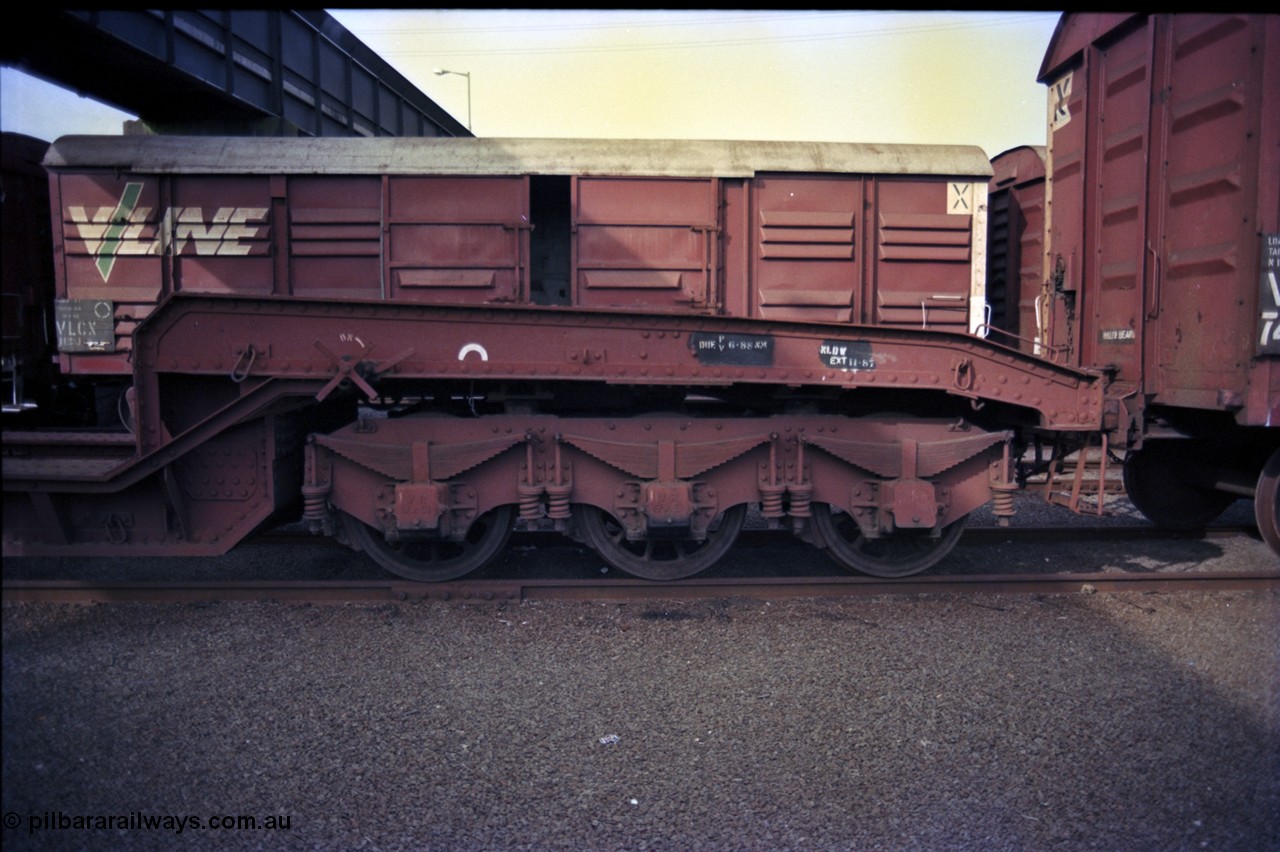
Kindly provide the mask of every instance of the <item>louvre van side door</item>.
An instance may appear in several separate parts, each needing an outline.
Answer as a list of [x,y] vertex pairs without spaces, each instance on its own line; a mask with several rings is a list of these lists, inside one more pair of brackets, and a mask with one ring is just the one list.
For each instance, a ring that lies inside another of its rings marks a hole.
[[670,178],[578,176],[572,180],[572,262],[573,302],[579,306],[717,312],[720,300],[716,285],[719,263],[718,180],[713,178]]

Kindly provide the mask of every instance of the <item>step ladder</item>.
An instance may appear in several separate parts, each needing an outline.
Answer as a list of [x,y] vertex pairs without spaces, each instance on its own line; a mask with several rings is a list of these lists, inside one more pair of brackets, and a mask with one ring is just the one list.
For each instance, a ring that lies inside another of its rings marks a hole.
[[1063,506],[1078,514],[1092,514],[1100,517],[1106,515],[1106,500],[1108,495],[1124,495],[1124,487],[1120,465],[1112,462],[1109,453],[1109,442],[1106,434],[1101,434],[1099,445],[1090,440],[1074,454],[1056,457],[1050,461],[1043,490],[1044,498],[1049,504]]

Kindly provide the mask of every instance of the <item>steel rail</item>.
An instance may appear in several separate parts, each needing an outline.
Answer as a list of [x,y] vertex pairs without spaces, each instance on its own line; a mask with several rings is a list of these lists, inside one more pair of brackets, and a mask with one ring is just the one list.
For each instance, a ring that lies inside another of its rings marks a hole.
[[552,579],[459,581],[450,583],[426,584],[394,579],[363,581],[162,581],[6,580],[2,586],[3,603],[66,603],[70,604],[260,602],[327,604],[356,604],[433,601],[460,604],[481,604],[535,600],[619,601],[737,598],[766,599],[942,594],[1068,594],[1102,592],[1269,591],[1280,590],[1279,570],[1262,572],[1146,573],[1085,573],[952,576],[932,575],[893,580],[856,576],[793,578],[693,578],[667,584],[627,578],[562,580]]
[[[1246,536],[1259,537],[1256,525],[1220,524],[1193,531],[1179,531],[1150,526],[1121,524],[1098,526],[1064,524],[1060,525],[1012,526],[968,526],[958,545],[985,545],[1004,540],[1032,542],[1076,541],[1086,535],[1090,540],[1121,541],[1149,541],[1218,539]],[[271,545],[284,544],[294,545],[301,541],[319,544],[328,542],[339,548],[344,547],[340,542],[313,534],[298,525],[259,532],[252,537],[252,542]],[[799,547],[805,544],[782,530],[745,529],[739,535],[734,547],[794,541]],[[512,536],[509,546],[539,544],[558,539],[568,542],[557,532],[516,530]]]

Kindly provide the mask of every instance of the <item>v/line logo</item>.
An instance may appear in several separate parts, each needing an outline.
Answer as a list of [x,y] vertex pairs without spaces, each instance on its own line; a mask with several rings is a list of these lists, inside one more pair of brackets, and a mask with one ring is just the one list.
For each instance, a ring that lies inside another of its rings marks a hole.
[[116,259],[122,256],[176,255],[193,248],[195,254],[206,256],[247,256],[255,246],[242,241],[256,238],[266,225],[249,225],[266,221],[267,207],[220,207],[207,217],[203,207],[172,207],[164,209],[158,219],[152,219],[153,208],[138,205],[145,184],[131,182],[126,184],[117,206],[92,208],[74,205],[67,206],[67,219],[74,234],[83,241],[87,253],[94,257],[96,266],[104,282],[108,281]]

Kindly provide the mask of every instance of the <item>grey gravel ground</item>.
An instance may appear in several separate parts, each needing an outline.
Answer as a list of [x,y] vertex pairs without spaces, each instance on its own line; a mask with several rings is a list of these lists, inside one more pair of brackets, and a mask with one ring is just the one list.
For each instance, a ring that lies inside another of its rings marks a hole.
[[[1280,594],[1218,594],[941,597],[671,604],[534,603],[475,607],[423,604],[372,607],[11,605],[4,608],[3,773],[6,848],[519,849],[1275,849],[1280,842]],[[137,815],[287,817],[288,830],[33,830],[32,819]]]
[[[1280,593],[1226,593],[936,596],[670,603],[405,604],[315,607],[268,604],[66,606],[6,605],[3,609],[3,840],[7,849],[718,849],[1280,850]],[[976,571],[1000,563],[1131,571],[1274,566],[1274,556],[1254,539],[1092,543],[1083,532],[1080,541],[1048,545],[960,545],[947,570]],[[733,551],[730,562],[761,561],[785,571],[809,571],[822,561],[802,549],[763,549]],[[266,561],[305,563],[311,550],[246,547],[219,564],[262,571]],[[596,559],[562,545],[509,553],[506,566],[562,560],[593,572]],[[317,547],[323,571],[367,571],[352,553]],[[210,816],[254,816],[259,828],[210,828]],[[140,828],[143,818],[199,817],[201,826]],[[112,815],[124,827],[77,828]],[[287,819],[288,828],[261,828],[268,818]]]

